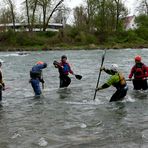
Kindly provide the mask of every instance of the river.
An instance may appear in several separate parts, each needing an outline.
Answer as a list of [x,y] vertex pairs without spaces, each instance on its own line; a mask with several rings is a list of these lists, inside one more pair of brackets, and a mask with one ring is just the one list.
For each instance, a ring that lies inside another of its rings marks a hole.
[[[64,51],[46,51],[28,52],[27,54],[21,55],[16,52],[0,52],[0,58],[3,63],[2,69],[7,89],[3,93],[3,106],[0,107],[0,148],[39,148],[43,147],[50,148],[126,148],[148,148],[148,91],[134,91],[131,82],[127,82],[129,89],[127,95],[123,101],[110,103],[109,100],[116,88],[111,87],[97,92],[96,99],[97,100],[93,101],[94,92],[96,85],[103,52],[102,50],[70,50]],[[122,49],[118,50],[107,50],[104,62],[104,66],[109,67],[112,63],[116,63],[119,65],[119,69],[124,73],[127,79],[130,72],[131,67],[134,63],[134,58],[137,54],[141,55],[144,63],[148,64],[148,49]],[[78,80],[71,76],[72,82],[68,88],[64,89],[59,89],[59,84],[58,71],[52,64],[54,60],[59,60],[62,54],[66,54],[74,72],[83,76],[82,80]],[[45,83],[45,88],[43,91],[43,95],[41,98],[35,99],[31,86],[29,83],[29,72],[31,68],[36,62],[41,60],[47,62],[48,66],[43,72]],[[102,72],[100,81],[100,85],[104,83],[108,78],[108,75]]]

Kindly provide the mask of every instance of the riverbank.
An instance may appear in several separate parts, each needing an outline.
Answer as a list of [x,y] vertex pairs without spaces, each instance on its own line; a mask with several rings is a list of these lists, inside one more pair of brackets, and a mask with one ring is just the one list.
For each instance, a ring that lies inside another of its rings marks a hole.
[[63,50],[68,50],[72,49],[79,50],[85,49],[89,50],[96,49],[114,49],[141,48],[148,48],[148,43],[147,39],[143,39],[133,35],[134,34],[130,35],[130,33],[126,32],[118,34],[113,34],[107,37],[105,41],[101,41],[98,39],[98,35],[88,34],[83,32],[83,37],[81,33],[74,37],[70,33],[54,32],[17,32],[9,31],[0,34],[0,51],[36,51]]
[[148,44],[136,44],[130,43],[132,44],[126,43],[128,44],[118,44],[110,45],[112,44],[100,45],[93,44],[85,45],[81,45],[73,46],[75,45],[59,46],[51,46],[53,47],[49,46],[48,47],[42,46],[31,46],[27,47],[23,46],[15,46],[17,47],[11,46],[2,46],[0,47],[0,51],[42,51],[59,50],[86,50],[103,49],[128,49],[126,48],[137,49],[148,48]]

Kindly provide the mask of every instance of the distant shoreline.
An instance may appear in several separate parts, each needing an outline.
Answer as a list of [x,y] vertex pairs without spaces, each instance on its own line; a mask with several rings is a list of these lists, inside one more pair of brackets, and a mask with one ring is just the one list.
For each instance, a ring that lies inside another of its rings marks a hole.
[[89,44],[91,45],[82,46],[84,45],[80,46],[73,46],[59,47],[61,46],[53,47],[0,47],[0,52],[4,52],[4,51],[8,52],[15,51],[21,52],[22,51],[52,51],[56,50],[54,51],[59,50],[92,50],[101,49],[99,50],[104,49],[117,49],[115,50],[122,49],[126,49],[130,48],[133,49],[137,49],[148,48],[148,44],[144,45],[134,45],[132,44],[128,46],[129,45],[123,44],[117,44],[113,46],[109,45],[103,45],[97,46],[99,45]]

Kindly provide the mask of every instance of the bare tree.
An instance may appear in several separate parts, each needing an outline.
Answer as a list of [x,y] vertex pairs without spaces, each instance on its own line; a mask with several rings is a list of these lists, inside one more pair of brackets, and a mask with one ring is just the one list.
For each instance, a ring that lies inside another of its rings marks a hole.
[[29,30],[30,31],[32,31],[34,27],[35,14],[37,6],[38,0],[26,0],[22,3],[25,4],[27,18],[27,22]]
[[29,32],[31,30],[30,23],[30,18],[29,11],[29,7],[28,0],[25,0],[26,8],[27,19],[27,23],[29,28]]
[[0,23],[4,24],[9,23],[13,22],[12,21],[11,13],[9,9],[3,8],[0,10]]
[[45,26],[45,30],[47,28],[49,21],[51,18],[54,12],[58,10],[58,8],[57,10],[58,6],[60,6],[64,0],[60,0],[53,9],[50,14],[48,18],[47,19],[46,25]]
[[121,15],[126,15],[127,14],[127,10],[124,5],[122,1],[123,0],[114,0],[116,7],[116,30],[120,29],[119,28],[119,22]]
[[31,25],[31,32],[34,26],[35,14],[35,13],[37,6],[38,0],[33,0],[33,2],[31,6],[32,10],[32,14]]
[[64,25],[65,25],[67,20],[69,16],[70,10],[70,8],[64,6],[66,5],[61,5],[57,10],[57,11],[53,17],[54,17],[54,21],[57,23],[62,23],[64,27]]
[[13,4],[12,0],[5,0],[5,1],[9,8],[11,13],[12,21],[13,25],[13,29],[15,32],[15,15],[14,11],[15,7],[14,2]]
[[58,8],[62,3],[64,0],[60,0],[51,11],[50,15],[48,17],[48,12],[47,12],[51,6],[51,2],[53,1],[49,0],[39,0],[38,3],[38,5],[42,8],[43,14],[43,31],[46,31],[46,29],[51,18],[54,12],[58,10]]
[[144,13],[144,14],[148,15],[148,0],[141,0],[139,6],[138,5],[138,10],[140,14]]

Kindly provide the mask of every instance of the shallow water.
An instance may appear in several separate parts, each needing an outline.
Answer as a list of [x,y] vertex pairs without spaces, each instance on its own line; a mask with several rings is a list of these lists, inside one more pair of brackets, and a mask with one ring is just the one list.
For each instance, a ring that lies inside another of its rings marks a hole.
[[[53,148],[110,148],[114,147],[117,148],[148,148],[148,92],[137,91],[133,91],[131,82],[128,82],[129,90],[125,100],[121,102],[109,103],[109,99],[115,90],[113,87],[97,92],[96,100],[93,102],[94,89],[96,85],[101,59],[103,52],[102,50],[94,50],[88,51],[84,50],[78,51],[72,50],[74,51],[58,51],[36,52],[30,52],[24,55],[20,55],[16,52],[0,52],[0,59],[4,62],[2,68],[7,89],[3,94],[3,107],[0,108],[0,148],[38,148],[42,147]],[[134,63],[133,57],[138,54],[142,55],[144,63],[148,64],[148,49],[136,50],[130,49],[124,50],[108,50],[105,57],[104,66],[109,67],[111,63],[115,63],[119,64],[120,70],[124,72],[126,78],[127,78],[131,67]],[[62,54],[66,54],[74,72],[83,75],[83,79],[80,81],[71,76],[72,80],[70,87],[63,89],[58,89],[59,85],[58,72],[52,64],[53,60],[58,60]],[[28,82],[29,78],[29,71],[35,62],[42,60],[48,63],[48,67],[43,72],[45,83],[45,88],[43,91],[43,96],[39,99],[35,99],[31,86]],[[108,75],[102,72],[100,82],[102,85],[108,77]]]

